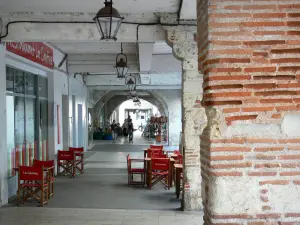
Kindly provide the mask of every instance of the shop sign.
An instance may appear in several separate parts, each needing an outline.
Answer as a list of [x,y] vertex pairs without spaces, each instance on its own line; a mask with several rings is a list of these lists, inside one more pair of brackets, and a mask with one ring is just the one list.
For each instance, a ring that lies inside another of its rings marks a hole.
[[22,57],[46,67],[52,69],[54,68],[53,55],[53,50],[42,42],[6,42],[6,47],[7,51],[11,52]]

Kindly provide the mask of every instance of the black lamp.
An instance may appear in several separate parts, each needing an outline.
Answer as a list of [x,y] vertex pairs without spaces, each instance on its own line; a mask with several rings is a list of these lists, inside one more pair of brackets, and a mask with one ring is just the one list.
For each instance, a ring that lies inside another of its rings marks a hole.
[[116,36],[121,25],[122,21],[124,18],[120,16],[119,12],[114,8],[112,6],[113,3],[112,0],[105,0],[105,7],[101,8],[96,15],[93,20],[94,20],[98,28],[101,35],[101,40],[109,40],[109,39],[113,40],[117,40]]
[[127,76],[125,80],[125,84],[126,84],[130,92],[131,91],[135,91],[136,89],[136,80],[135,76],[131,75]]
[[128,71],[127,61],[127,57],[124,53],[123,55],[123,46],[121,42],[121,53],[118,54],[116,58],[116,63],[115,67],[117,74],[117,78],[121,78],[119,79],[125,78],[125,74],[126,75]]

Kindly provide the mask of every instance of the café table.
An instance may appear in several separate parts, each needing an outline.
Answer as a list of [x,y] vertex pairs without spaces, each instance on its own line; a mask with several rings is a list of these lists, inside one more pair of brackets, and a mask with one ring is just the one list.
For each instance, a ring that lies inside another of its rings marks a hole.
[[177,198],[179,198],[180,192],[181,186],[180,188],[181,182],[181,176],[183,168],[183,165],[181,164],[174,164],[175,174],[175,193]]

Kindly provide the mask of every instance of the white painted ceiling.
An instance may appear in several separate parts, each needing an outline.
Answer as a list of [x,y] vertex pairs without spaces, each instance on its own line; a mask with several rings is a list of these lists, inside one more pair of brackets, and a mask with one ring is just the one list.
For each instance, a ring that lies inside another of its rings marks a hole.
[[[96,12],[104,6],[104,0],[0,0],[0,11],[3,12],[68,12],[72,13],[76,12]],[[145,13],[162,12],[173,13],[178,11],[180,0],[113,0],[114,6],[119,12],[126,13]]]
[[[110,42],[57,42],[53,43],[50,43],[65,53],[70,54],[100,54],[104,53],[111,54],[117,54],[121,52],[121,43],[119,42],[114,42],[116,43]],[[153,54],[172,54],[172,47],[168,46],[166,42],[162,41],[158,41],[153,44]],[[123,43],[123,53],[128,54],[136,54],[137,52],[137,44],[135,43]]]
[[[70,54],[84,54],[82,53],[89,54],[100,54],[104,53],[111,54],[117,54],[121,52],[121,43],[119,42],[57,42],[53,43],[50,43],[65,53]],[[134,55],[137,51],[137,48],[135,43],[123,43],[123,53],[127,54],[134,53]]]

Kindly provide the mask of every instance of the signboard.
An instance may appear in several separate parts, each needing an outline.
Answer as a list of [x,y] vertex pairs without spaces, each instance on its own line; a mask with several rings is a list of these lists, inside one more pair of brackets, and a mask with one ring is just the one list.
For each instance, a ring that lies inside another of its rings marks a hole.
[[141,82],[142,84],[149,85],[151,81],[151,79],[150,74],[140,74]]
[[11,52],[22,57],[46,67],[52,69],[54,68],[53,55],[53,50],[49,47],[43,43],[39,42],[6,42],[6,47],[7,51]]

